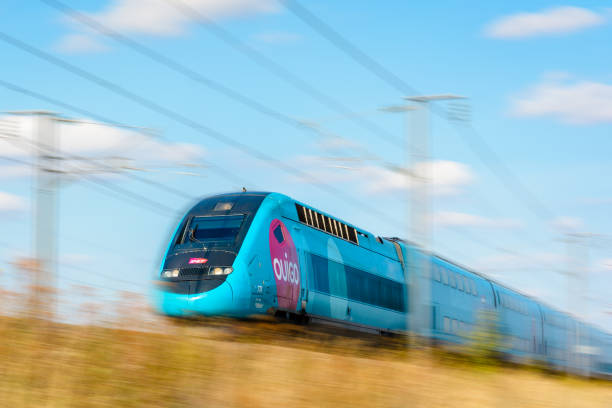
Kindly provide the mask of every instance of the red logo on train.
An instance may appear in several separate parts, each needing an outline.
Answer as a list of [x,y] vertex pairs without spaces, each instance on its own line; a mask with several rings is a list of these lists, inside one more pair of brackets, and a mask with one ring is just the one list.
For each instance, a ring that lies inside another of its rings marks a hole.
[[299,295],[300,283],[300,274],[299,263],[296,249],[292,239],[285,225],[279,219],[275,219],[270,223],[269,237],[270,251],[277,291],[278,307],[290,310],[296,310]]

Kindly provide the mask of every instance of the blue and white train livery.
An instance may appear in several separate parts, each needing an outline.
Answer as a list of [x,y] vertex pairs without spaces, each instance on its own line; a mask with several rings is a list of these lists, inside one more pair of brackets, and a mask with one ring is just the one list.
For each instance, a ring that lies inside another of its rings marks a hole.
[[[599,375],[612,375],[612,336],[600,330],[441,257],[423,252],[416,246],[396,238],[382,238],[279,193],[243,192],[218,195],[203,199],[187,212],[181,221],[166,251],[155,292],[155,305],[160,312],[171,316],[216,315],[243,317],[269,313],[281,314],[302,320],[318,320],[374,332],[406,332],[412,330],[410,313],[414,308],[415,286],[426,292],[425,305],[429,309],[426,329],[418,329],[420,334],[445,343],[464,343],[477,324],[482,311],[494,312],[504,340],[502,352],[513,357],[541,361],[560,369],[569,368]],[[413,285],[416,279],[426,279],[427,285]]]

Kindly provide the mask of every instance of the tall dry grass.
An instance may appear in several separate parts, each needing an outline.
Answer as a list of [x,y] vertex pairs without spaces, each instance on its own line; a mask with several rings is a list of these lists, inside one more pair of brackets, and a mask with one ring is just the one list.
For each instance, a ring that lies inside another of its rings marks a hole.
[[401,340],[369,336],[350,337],[330,331],[265,321],[211,320],[191,322],[171,322],[153,318],[142,310],[133,295],[127,295],[115,305],[121,311],[131,311],[113,322],[100,317],[94,300],[82,310],[83,318],[91,321],[77,325],[54,323],[27,313],[0,317],[0,406],[9,407],[344,407],[612,407],[612,387],[610,383],[550,375],[520,368],[468,364],[447,354],[416,351],[407,352]]

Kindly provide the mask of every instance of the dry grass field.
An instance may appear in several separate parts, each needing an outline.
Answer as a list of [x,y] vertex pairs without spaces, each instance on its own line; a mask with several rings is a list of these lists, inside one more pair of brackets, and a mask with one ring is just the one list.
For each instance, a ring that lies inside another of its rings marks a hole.
[[447,354],[421,350],[407,352],[399,340],[376,337],[350,337],[293,325],[264,322],[213,321],[184,324],[163,321],[155,324],[152,331],[133,330],[127,321],[113,326],[52,324],[47,321],[28,318],[0,317],[0,406],[6,407],[327,407],[612,407],[612,383],[551,375],[533,369],[471,364]]

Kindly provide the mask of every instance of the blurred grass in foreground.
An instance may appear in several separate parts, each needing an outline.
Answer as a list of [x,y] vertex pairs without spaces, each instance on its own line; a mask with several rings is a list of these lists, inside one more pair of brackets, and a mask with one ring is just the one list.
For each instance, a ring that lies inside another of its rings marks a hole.
[[[207,319],[191,321],[172,321],[156,317],[146,310],[142,299],[129,293],[110,303],[101,304],[87,288],[77,289],[89,299],[72,319],[80,324],[64,324],[50,321],[51,309],[35,301],[43,292],[32,287],[29,294],[0,291],[0,303],[3,308],[0,317],[0,407],[321,407],[434,407],[612,407],[612,383],[548,374],[538,369],[505,366],[491,360],[492,346],[499,340],[486,329],[473,340],[473,351],[466,356],[435,350],[406,350],[405,339],[345,332],[338,329],[312,326],[300,326],[266,320],[248,321],[225,319]],[[109,308],[116,312],[110,315],[102,311]],[[108,316],[122,316],[113,320]]]
[[169,324],[163,326],[163,334],[105,327],[51,324],[47,321],[26,318],[4,317],[0,319],[0,405],[8,407],[112,407],[149,407],[302,406],[401,407],[405,406],[480,407],[502,406],[541,407],[610,407],[612,396],[611,383],[549,375],[533,370],[494,366],[472,365],[443,353],[434,353],[430,360],[420,351],[405,352],[395,341],[372,337],[361,339],[333,335],[325,332],[311,334],[308,328],[263,322],[211,321],[204,327],[197,324]]

